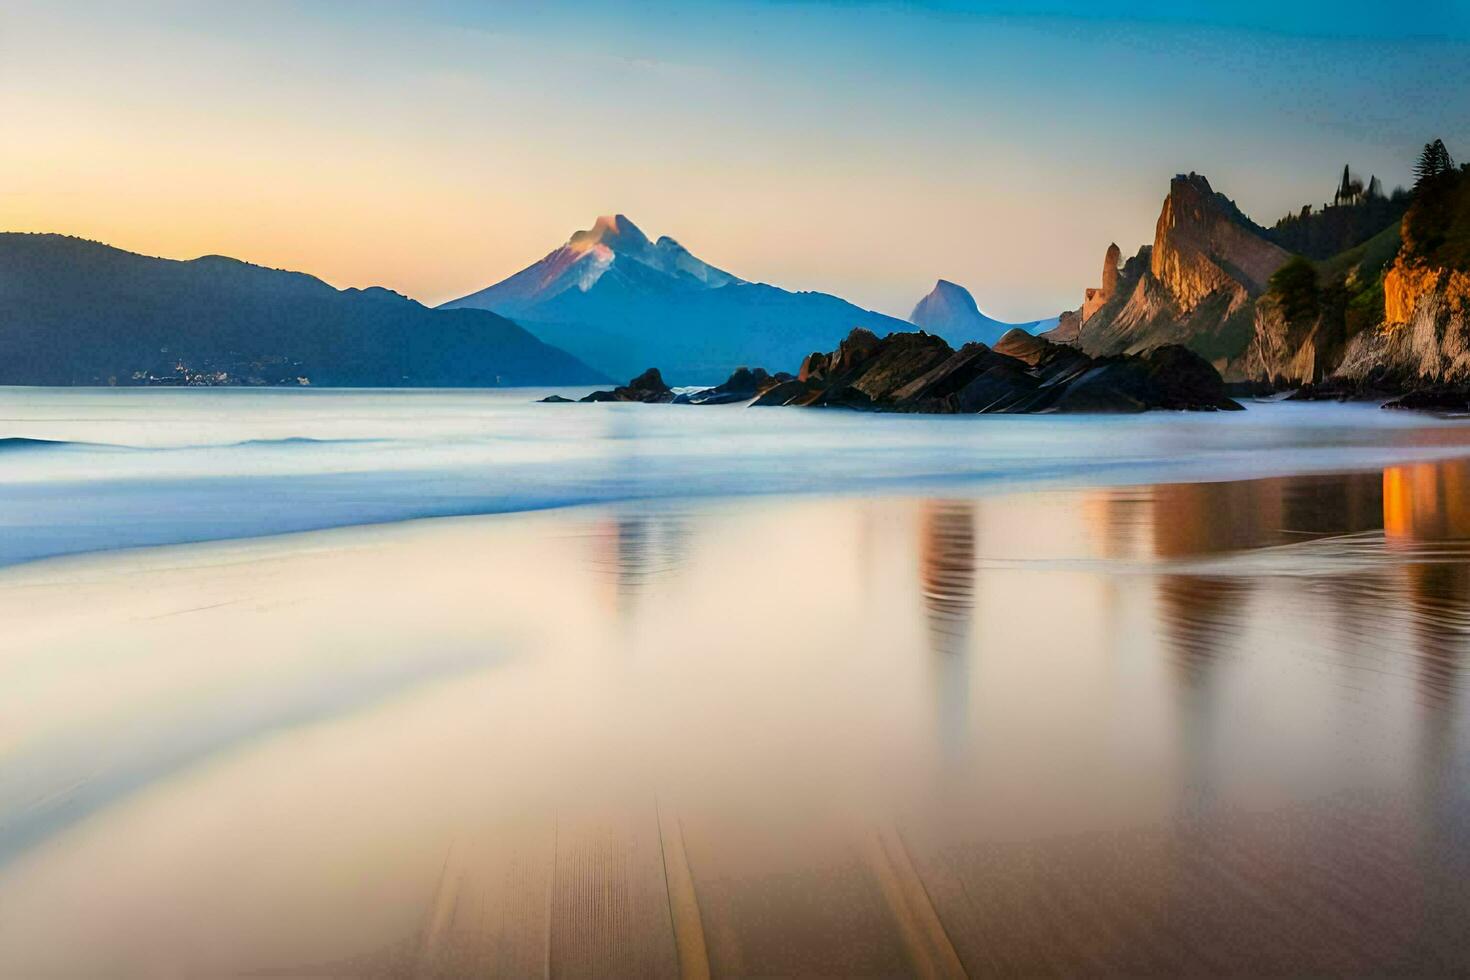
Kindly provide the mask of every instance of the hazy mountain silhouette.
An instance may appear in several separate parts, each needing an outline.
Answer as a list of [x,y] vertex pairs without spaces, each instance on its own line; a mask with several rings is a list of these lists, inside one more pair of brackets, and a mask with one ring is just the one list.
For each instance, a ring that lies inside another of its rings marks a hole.
[[944,337],[951,345],[958,346],[968,342],[976,341],[992,346],[1011,329],[1020,329],[1032,334],[1055,326],[1055,319],[1017,323],[1010,323],[997,320],[983,313],[968,290],[957,284],[940,278],[932,290],[915,306],[908,320],[926,331]]
[[863,309],[830,294],[792,291],[747,281],[703,262],[669,236],[650,241],[625,215],[600,217],[591,230],[579,232],[543,259],[499,283],[443,305],[443,309],[469,308],[490,310],[516,319],[541,337],[568,350],[600,370],[624,379],[656,365],[673,384],[718,383],[740,365],[755,365],[794,372],[806,354],[831,348],[855,327],[864,326],[880,335],[910,329],[907,322]]
[[142,384],[179,382],[296,384],[301,379],[327,386],[470,386],[582,384],[607,380],[568,353],[544,343],[511,321],[483,310],[435,311],[385,288],[339,290],[307,274],[265,268],[218,255],[183,261],[146,257],[94,242],[59,235],[4,233],[0,235],[0,383],[38,385]]

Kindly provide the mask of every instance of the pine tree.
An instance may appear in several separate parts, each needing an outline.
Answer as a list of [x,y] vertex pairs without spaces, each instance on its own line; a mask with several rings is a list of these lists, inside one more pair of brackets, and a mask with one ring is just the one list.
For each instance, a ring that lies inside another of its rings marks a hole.
[[1415,166],[1416,188],[1429,180],[1453,171],[1454,167],[1453,160],[1441,139],[1436,139],[1430,143],[1426,143]]
[[1415,183],[1416,188],[1434,175],[1434,169],[1435,151],[1432,143],[1426,143],[1414,167]]

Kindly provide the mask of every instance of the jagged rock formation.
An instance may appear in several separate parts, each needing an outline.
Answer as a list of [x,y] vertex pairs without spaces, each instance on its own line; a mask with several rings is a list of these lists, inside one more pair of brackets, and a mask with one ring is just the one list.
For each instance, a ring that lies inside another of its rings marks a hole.
[[[805,358],[798,377],[740,369],[709,398],[679,396],[678,402],[716,404],[749,400],[753,406],[837,407],[873,411],[939,414],[1077,412],[1138,412],[1150,409],[1211,410],[1240,408],[1226,396],[1222,378],[1207,362],[1177,344],[1138,354],[1093,359],[1074,347],[1050,342],[1017,329],[1007,333],[993,348],[974,342],[953,350],[943,339],[922,332],[896,333],[882,339],[859,327],[830,352],[814,352]],[[667,401],[656,373],[650,371],[626,388],[591,395],[583,401]]]
[[673,402],[676,395],[665,382],[657,368],[650,368],[631,380],[627,385],[610,390],[595,391],[580,399],[581,402],[634,402],[655,404]]
[[1074,344],[1078,341],[1081,325],[1081,310],[1068,310],[1058,315],[1056,327],[1044,332],[1043,336],[1053,342],[1061,344]]
[[1290,257],[1288,253],[1265,238],[1264,230],[1249,220],[1229,199],[1213,191],[1205,177],[1194,173],[1175,177],[1157,223],[1154,247],[1150,259],[1150,270],[1187,314],[1212,295],[1225,290],[1235,302],[1264,291],[1270,276]]
[[1351,339],[1334,373],[1350,379],[1390,379],[1400,388],[1410,388],[1421,382],[1470,382],[1470,275],[1462,271],[1415,264],[1400,257],[1384,277],[1385,324],[1379,329],[1365,331]]
[[1119,266],[1121,262],[1121,251],[1116,243],[1111,243],[1106,251],[1103,264],[1102,283],[1101,288],[1089,288],[1085,291],[1084,302],[1080,312],[1079,325],[1084,324],[1117,292],[1119,277]]
[[680,393],[673,401],[678,404],[718,405],[750,401],[761,392],[777,384],[792,380],[794,376],[784,371],[772,375],[762,368],[741,367],[736,369],[726,381],[717,386],[697,391]]
[[1293,320],[1287,313],[1284,305],[1278,298],[1268,295],[1257,302],[1253,322],[1254,333],[1247,355],[1243,372],[1249,380],[1258,380],[1281,386],[1314,382],[1324,377],[1336,363],[1342,351],[1324,342],[1325,325],[1320,315],[1306,320]]
[[[1183,344],[1206,359],[1229,378],[1243,377],[1241,359],[1252,337],[1252,303],[1266,288],[1270,276],[1290,255],[1267,239],[1266,231],[1252,222],[1227,198],[1212,189],[1204,176],[1193,173],[1174,177],[1156,225],[1155,240],[1118,268],[1116,244],[1105,253],[1103,288],[1087,290],[1073,341],[1094,356],[1140,352],[1167,344]],[[1057,342],[1070,339],[1059,329],[1046,335]]]

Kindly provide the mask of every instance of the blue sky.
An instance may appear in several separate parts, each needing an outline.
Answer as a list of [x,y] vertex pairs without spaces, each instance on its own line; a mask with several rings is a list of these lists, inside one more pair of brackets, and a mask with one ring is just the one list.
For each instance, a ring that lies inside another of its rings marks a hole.
[[1025,320],[1077,305],[1111,240],[1130,254],[1150,238],[1170,174],[1197,169],[1261,222],[1329,196],[1343,164],[1405,184],[1418,146],[1435,135],[1470,158],[1470,4],[1431,3],[1391,10],[1363,3],[1185,4],[755,2],[600,4],[518,3],[103,3],[11,1],[0,13],[0,101],[8,142],[0,161],[0,226],[74,233],[154,254],[184,257],[213,251],[316,273],[338,285],[385,284],[431,303],[475,290],[526,265],[605,212],[624,211],[651,234],[671,234],[704,258],[746,277],[838,294],[901,315],[941,276],[966,284],[992,315]]

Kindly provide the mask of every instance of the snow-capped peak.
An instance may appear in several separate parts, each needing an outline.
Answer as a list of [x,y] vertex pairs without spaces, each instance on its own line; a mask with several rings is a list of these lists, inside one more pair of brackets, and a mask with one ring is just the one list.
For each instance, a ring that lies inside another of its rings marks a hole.
[[650,247],[649,240],[639,228],[623,214],[598,216],[591,229],[573,233],[566,247],[581,251],[588,251],[601,244],[616,253],[625,251],[640,252]]
[[643,279],[651,271],[674,281],[672,285],[696,289],[715,288],[744,281],[697,258],[671,237],[664,236],[653,242],[624,214],[598,216],[591,228],[573,233],[564,245],[510,278],[448,305],[479,305],[512,316],[569,291],[590,292],[611,270],[622,268]]

